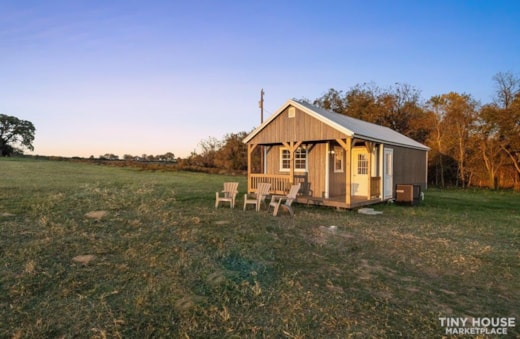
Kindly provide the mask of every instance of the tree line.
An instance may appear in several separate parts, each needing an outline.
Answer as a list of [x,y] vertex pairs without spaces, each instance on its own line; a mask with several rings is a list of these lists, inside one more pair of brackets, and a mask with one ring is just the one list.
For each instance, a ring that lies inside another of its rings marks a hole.
[[[520,190],[520,79],[509,72],[495,74],[492,80],[495,86],[494,101],[482,104],[469,94],[452,92],[433,96],[426,100],[422,99],[419,90],[410,85],[398,83],[388,88],[381,88],[371,83],[359,84],[346,91],[331,89],[315,100],[303,99],[323,108],[390,128],[399,132],[430,147],[429,158],[429,183],[440,187],[455,186],[459,187],[486,186],[493,189],[511,187]],[[222,141],[212,137],[200,142],[200,153],[193,152],[188,158],[182,160],[182,164],[188,167],[219,168],[226,170],[247,170],[247,148],[241,141],[248,133],[240,132],[226,135]]]
[[440,187],[453,186],[461,187],[476,186],[485,186],[495,189],[501,187],[514,187],[520,190],[520,79],[511,73],[496,73],[493,79],[496,91],[493,102],[482,104],[469,94],[452,92],[433,96],[425,101],[421,100],[420,92],[410,85],[398,83],[385,90],[371,84],[356,85],[348,91],[344,92],[331,89],[312,103],[327,109],[391,128],[430,147],[429,158],[429,182]]
[[[168,153],[158,155],[148,154],[137,155],[125,154],[121,159],[118,155],[111,153],[106,153],[98,157],[98,159],[103,160],[111,160],[113,161],[118,160],[131,161],[154,162],[174,162],[177,160],[173,152],[166,152]],[[96,159],[92,154],[89,159]]]
[[[493,102],[482,104],[469,94],[453,92],[433,96],[426,100],[422,99],[419,90],[410,85],[397,83],[387,88],[381,88],[372,83],[358,84],[346,91],[331,89],[315,100],[303,99],[323,108],[390,128],[399,132],[430,147],[429,158],[429,183],[440,187],[455,186],[459,187],[484,186],[494,189],[512,187],[520,191],[520,78],[509,72],[496,74],[492,79],[495,89]],[[200,152],[194,151],[184,159],[177,158],[170,152],[163,155],[122,156],[124,161],[149,161],[176,162],[180,169],[220,172],[247,171],[247,146],[241,141],[247,136],[248,132],[228,133],[222,140],[211,137],[199,143]],[[23,154],[23,148],[33,150],[35,126],[30,122],[0,113],[0,150],[2,155]],[[99,159],[114,160],[120,157],[108,152]]]

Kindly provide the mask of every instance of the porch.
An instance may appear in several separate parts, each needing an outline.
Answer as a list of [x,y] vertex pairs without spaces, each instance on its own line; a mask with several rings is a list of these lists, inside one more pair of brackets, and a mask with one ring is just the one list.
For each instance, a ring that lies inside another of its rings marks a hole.
[[294,175],[292,180],[290,174],[258,174],[250,173],[248,177],[248,192],[255,192],[259,183],[271,183],[271,194],[287,194],[291,185],[297,183],[301,183],[301,188],[297,198],[296,202],[304,204],[319,205],[333,207],[350,209],[372,204],[378,203],[382,201],[381,188],[381,177],[369,177],[369,188],[367,196],[347,194],[351,192],[350,187],[345,187],[346,194],[343,195],[327,196],[326,192],[316,192],[312,191],[306,175]]

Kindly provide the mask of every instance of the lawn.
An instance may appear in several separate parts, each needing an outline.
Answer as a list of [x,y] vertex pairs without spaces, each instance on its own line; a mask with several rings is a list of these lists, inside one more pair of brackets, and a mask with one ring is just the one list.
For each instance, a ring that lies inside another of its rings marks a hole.
[[[520,193],[476,190],[429,190],[419,207],[384,204],[374,206],[382,215],[370,216],[351,211],[294,204],[295,218],[284,214],[275,218],[266,212],[242,211],[241,204],[246,185],[246,178],[183,172],[155,172],[60,161],[1,159],[0,167],[0,338],[73,337],[105,338],[190,337],[331,338],[444,337],[447,331],[438,318],[514,318],[516,326],[507,328],[507,337],[520,337]],[[222,182],[239,181],[238,209],[214,208],[215,192],[221,189]],[[85,215],[92,211],[102,212],[89,218]]]

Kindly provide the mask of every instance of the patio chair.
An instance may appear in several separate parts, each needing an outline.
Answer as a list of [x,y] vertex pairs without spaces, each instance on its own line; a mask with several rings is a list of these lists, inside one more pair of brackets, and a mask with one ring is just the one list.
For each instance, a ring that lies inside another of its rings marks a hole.
[[258,183],[258,185],[256,193],[250,194],[245,194],[244,197],[244,206],[243,208],[245,211],[248,204],[252,204],[256,206],[256,212],[260,211],[261,205],[262,203],[265,204],[265,200],[268,194],[271,187],[271,183]]
[[298,184],[292,185],[288,194],[284,196],[280,195],[273,195],[268,209],[268,211],[272,205],[274,209],[273,216],[276,216],[280,207],[281,207],[289,212],[292,217],[294,213],[291,206],[296,197],[301,185],[299,182]]
[[220,192],[216,192],[216,199],[215,208],[218,208],[220,202],[229,202],[232,209],[233,207],[234,209],[236,196],[238,192],[238,182],[226,182],[225,181],[223,190],[219,193]]

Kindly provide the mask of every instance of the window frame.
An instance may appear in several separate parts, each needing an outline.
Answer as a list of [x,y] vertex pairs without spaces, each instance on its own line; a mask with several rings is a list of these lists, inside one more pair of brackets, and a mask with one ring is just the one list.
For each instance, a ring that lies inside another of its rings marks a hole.
[[[293,167],[295,172],[308,172],[308,149],[304,146],[300,146],[295,150],[294,155]],[[281,147],[279,155],[280,159],[280,172],[290,172],[290,150],[286,147]],[[304,165],[304,169],[301,166],[302,161]],[[289,165],[285,168],[284,165]]]
[[[334,173],[343,173],[344,171],[344,161],[345,157],[343,149],[334,147],[333,154],[333,167]],[[338,161],[341,166],[339,168],[337,167]]]

